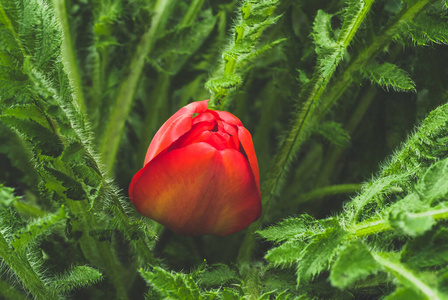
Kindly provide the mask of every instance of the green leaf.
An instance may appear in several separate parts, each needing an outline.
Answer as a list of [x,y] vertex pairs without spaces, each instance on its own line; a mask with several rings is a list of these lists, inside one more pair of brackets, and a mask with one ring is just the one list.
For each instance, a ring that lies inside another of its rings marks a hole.
[[[422,274],[410,269],[405,265],[400,262],[399,258],[399,254],[395,253],[376,253],[372,255],[376,261],[385,269],[394,276],[399,282],[404,287],[411,290],[419,295],[419,297],[423,297],[425,299],[432,299],[436,300],[441,299],[446,299],[446,297],[442,296],[437,289],[434,288],[429,278],[424,274]],[[405,293],[409,295],[409,292]]]
[[322,10],[318,10],[318,11],[313,24],[313,35],[315,43],[316,51],[318,57],[322,58],[333,53],[338,46],[338,45],[334,37],[334,33],[331,25],[331,21],[332,15],[327,13]]
[[364,187],[362,193],[354,199],[353,199],[349,205],[353,207],[354,213],[352,216],[352,221],[360,221],[370,215],[365,213],[367,212],[366,205],[367,207],[384,193],[386,193],[394,187],[394,183],[399,182],[406,178],[411,174],[405,173],[398,175],[393,175],[382,177],[370,183]]
[[2,184],[0,184],[0,210],[3,208],[8,208],[12,206],[19,198],[19,197],[14,196],[14,189],[9,187],[7,187]]
[[389,222],[392,226],[401,230],[406,234],[413,236],[417,236],[422,234],[431,228],[435,222],[431,214],[425,214],[421,212],[431,211],[430,207],[420,200],[419,196],[415,194],[411,194],[397,202],[387,209]]
[[446,265],[448,262],[448,230],[442,222],[439,226],[435,226],[434,230],[428,231],[424,234],[409,241],[405,246],[403,251],[401,260],[405,263],[414,268],[420,267],[418,268],[430,267],[440,265]]
[[335,122],[330,122],[325,122],[318,127],[317,132],[317,133],[321,135],[330,141],[330,142],[339,147],[343,147],[347,146],[350,142],[350,136],[346,130],[342,127],[342,124]]
[[419,182],[416,188],[421,197],[426,203],[431,204],[445,197],[448,193],[448,158],[440,161],[434,164],[428,169]]
[[357,281],[365,278],[370,275],[379,271],[380,270],[380,266],[373,258],[367,247],[362,243],[358,241],[354,241],[341,247],[337,253],[337,258],[331,269],[330,278],[332,285],[342,289],[352,285]]
[[302,214],[299,218],[293,218],[287,219],[279,223],[275,226],[271,226],[263,230],[256,231],[260,236],[269,241],[280,242],[285,241],[291,239],[297,239],[307,235],[311,235],[315,232],[312,228],[318,227],[318,221],[312,217],[306,214]]
[[408,33],[410,33],[414,41],[418,45],[425,45],[430,42],[440,44],[448,44],[448,23],[446,18],[442,18],[437,15],[428,13],[422,13],[411,23]]
[[203,13],[204,17],[200,22],[196,22],[189,26],[180,28],[176,28],[159,37],[154,47],[154,51],[151,52],[151,60],[161,69],[174,75],[182,68],[194,52],[196,52],[206,39],[208,38],[216,24],[217,18],[213,16],[210,10],[208,10]]
[[163,299],[196,300],[204,299],[199,290],[199,289],[191,276],[185,274],[177,273],[171,273],[166,271],[159,267],[155,267],[152,271],[145,271],[142,269],[140,269],[140,273],[150,286],[157,291]]
[[328,269],[330,262],[333,258],[339,245],[347,235],[347,233],[339,228],[327,228],[324,232],[313,236],[311,241],[302,252],[297,269],[297,281],[299,285],[312,279],[320,273]]
[[70,199],[75,201],[82,200],[87,200],[88,197],[81,183],[74,178],[58,170],[51,166],[46,165],[42,168],[46,171],[41,171],[40,174],[44,180],[47,188],[51,191],[55,191],[62,197],[66,197]]
[[27,225],[25,229],[15,234],[14,239],[11,243],[11,246],[15,249],[24,249],[31,243],[43,235],[48,234],[53,227],[58,224],[67,217],[64,206],[61,206],[58,212],[54,214],[49,214],[44,217],[37,220]]
[[59,290],[62,293],[67,293],[73,290],[92,285],[103,279],[103,275],[97,270],[88,266],[76,266],[70,271],[61,276],[59,276],[53,279],[50,284],[52,288]]
[[241,84],[241,79],[239,75],[235,74],[227,74],[222,77],[214,79],[209,79],[206,83],[206,88],[211,91],[216,92],[217,92],[221,89],[227,89],[234,88]]
[[197,283],[202,286],[208,287],[213,286],[220,286],[232,281],[238,280],[238,275],[236,271],[231,269],[228,265],[222,264],[216,264],[209,267],[204,271],[200,272],[197,278]]
[[415,92],[415,84],[412,80],[407,72],[401,69],[397,66],[393,64],[389,63],[385,63],[381,64],[374,63],[366,66],[363,70],[364,75],[371,80],[372,83],[375,83],[382,87],[383,89],[388,90],[391,88],[396,91],[401,91],[408,92],[410,91]]
[[300,258],[301,254],[305,247],[305,243],[298,241],[289,241],[277,247],[269,250],[266,255],[265,259],[270,262],[277,266],[287,266],[297,262]]
[[39,123],[32,119],[25,119],[17,118],[13,116],[9,116],[5,114],[0,116],[0,121],[7,125],[16,130],[24,136],[24,138],[32,142],[32,143],[40,152],[43,155],[54,157],[58,157],[62,152],[64,148],[63,144],[59,136],[46,127],[43,126]]
[[318,10],[316,17],[313,24],[313,35],[315,43],[315,51],[317,55],[317,68],[320,72],[320,76],[324,77],[328,77],[334,71],[335,65],[341,60],[344,51],[342,46],[337,42],[334,36],[334,32],[331,26],[331,21],[332,15],[327,13],[322,10]]

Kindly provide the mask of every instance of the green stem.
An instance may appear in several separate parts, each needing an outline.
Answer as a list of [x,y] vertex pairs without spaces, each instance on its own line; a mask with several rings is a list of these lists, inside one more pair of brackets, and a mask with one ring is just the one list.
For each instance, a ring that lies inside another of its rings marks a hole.
[[4,261],[14,272],[17,276],[22,282],[27,290],[37,299],[57,299],[57,298],[53,291],[49,290],[39,276],[35,272],[26,258],[26,255],[24,251],[20,251],[10,248],[6,240],[0,231],[0,256]]
[[79,241],[82,250],[84,254],[88,259],[106,272],[110,277],[116,290],[118,299],[128,299],[126,285],[125,281],[126,277],[123,266],[121,264],[118,260],[109,243],[105,242],[101,242],[88,235],[90,231],[102,227],[97,224],[97,221],[93,215],[89,210],[89,206],[87,202],[83,201],[77,201],[67,200],[66,202],[71,212],[79,219],[74,225],[74,229],[83,232],[83,234]]
[[186,13],[183,18],[179,24],[182,27],[191,25],[196,18],[204,2],[204,0],[193,0],[188,9]]
[[[374,96],[376,95],[377,89],[371,86],[367,91],[361,98],[356,108],[352,114],[349,120],[345,126],[346,131],[351,135],[358,126],[365,114],[370,105],[373,100]],[[342,154],[345,149],[340,147],[332,146],[330,153],[326,157],[323,167],[322,167],[318,178],[316,182],[316,187],[322,186],[328,183],[330,177],[333,173],[335,166],[339,160],[340,155]]]
[[341,184],[339,185],[334,185],[318,188],[314,190],[299,196],[299,202],[301,203],[309,201],[316,198],[321,198],[330,195],[346,193],[352,193],[361,191],[361,189],[363,185],[361,184]]
[[63,35],[61,49],[61,53],[63,64],[71,86],[73,90],[73,94],[74,102],[79,110],[86,116],[86,108],[83,93],[81,80],[72,38],[68,19],[65,0],[53,0],[54,5],[55,13],[60,22]]
[[400,279],[400,281],[406,280],[409,285],[418,290],[423,294],[425,299],[439,300],[442,299],[435,290],[434,290],[419,278],[410,270],[406,268],[406,266],[401,263],[399,259],[395,253],[372,253],[374,259],[387,270],[394,275]]
[[[168,74],[163,72],[158,74],[157,81],[154,89],[153,89],[149,98],[150,102],[147,106],[144,122],[140,136],[140,140],[144,142],[140,144],[137,153],[138,161],[143,161],[151,138],[155,133],[160,122],[161,118],[165,117],[169,110],[168,109],[162,110],[162,108],[167,107],[169,96],[169,92],[171,85],[171,80],[174,74]],[[204,0],[193,0],[183,19],[179,22],[179,26],[182,27],[191,26],[196,18],[203,4]],[[171,70],[173,65],[175,64],[178,56],[175,54],[166,62],[166,69]]]
[[11,286],[6,282],[0,279],[0,296],[3,296],[5,300],[6,299],[25,300],[27,299],[25,295],[24,295],[13,287],[14,286]]
[[113,168],[126,121],[131,110],[137,86],[139,80],[145,64],[145,60],[150,53],[160,32],[164,27],[168,19],[171,9],[175,2],[174,0],[157,0],[154,10],[154,14],[149,28],[142,36],[135,53],[131,60],[127,75],[124,79],[119,87],[115,104],[112,109],[111,113],[100,143],[100,147],[99,151],[102,156],[102,160],[109,174]]
[[[315,116],[314,112],[317,106],[316,104],[320,99],[338,65],[342,58],[341,53],[346,50],[367,14],[374,0],[366,1],[361,10],[353,17],[352,21],[339,37],[338,42],[339,48],[332,56],[327,57],[332,60],[332,66],[324,76],[316,65],[313,77],[312,84],[307,88],[302,91],[299,98],[306,97],[297,111],[295,120],[291,129],[288,133],[278,153],[274,159],[272,171],[268,174],[267,178],[264,182],[262,192],[264,211],[269,211],[269,207],[274,198],[279,192],[288,166],[298,149],[308,137],[310,133],[310,129],[315,120]],[[239,262],[250,261],[252,251],[247,251],[242,247],[253,249],[255,244],[254,232],[257,228],[253,228],[247,231],[245,238],[238,257]],[[257,223],[261,223],[262,216]]]
[[426,6],[436,0],[421,0],[423,1],[418,1],[413,5],[403,10],[380,35],[375,38],[370,45],[363,49],[344,71],[337,79],[333,85],[329,88],[325,98],[323,104],[319,119],[322,119],[325,115],[335,103],[344,93],[356,78],[356,74],[376,56],[380,52],[385,48],[402,29],[407,23],[412,21]]
[[[378,233],[390,230],[392,229],[389,220],[385,219],[377,219],[375,220],[368,220],[357,224],[353,226],[348,228],[348,231],[354,234],[358,238]],[[415,218],[427,217],[431,217],[435,220],[444,219],[448,219],[448,208],[443,208],[437,210],[419,213],[408,213],[408,216]]]

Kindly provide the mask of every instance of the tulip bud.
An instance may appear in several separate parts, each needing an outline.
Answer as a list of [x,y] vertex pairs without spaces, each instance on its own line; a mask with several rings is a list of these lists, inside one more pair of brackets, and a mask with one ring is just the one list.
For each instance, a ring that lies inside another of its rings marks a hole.
[[182,108],[166,121],[158,131],[149,145],[143,168],[134,175],[129,188],[129,194],[132,202],[140,213],[162,224],[176,233],[193,236],[209,234],[223,236],[237,232],[245,228],[261,216],[261,201],[258,165],[250,133],[234,115],[224,111],[208,110],[208,100],[192,103]]

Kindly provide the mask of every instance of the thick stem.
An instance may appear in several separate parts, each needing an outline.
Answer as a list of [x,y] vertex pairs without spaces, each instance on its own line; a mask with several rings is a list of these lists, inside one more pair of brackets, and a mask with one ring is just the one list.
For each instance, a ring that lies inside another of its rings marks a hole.
[[159,33],[164,27],[167,21],[171,9],[175,2],[174,0],[158,0],[155,5],[153,18],[150,27],[142,37],[138,45],[135,53],[130,63],[126,78],[122,82],[118,90],[117,97],[101,140],[100,146],[99,150],[106,168],[109,173],[113,170],[113,168],[126,121],[130,112],[139,80],[145,64],[145,59],[150,53],[153,47]]
[[74,102],[78,109],[85,115],[86,113],[86,108],[83,93],[81,80],[75,52],[69,24],[67,13],[65,0],[53,0],[56,15],[60,22],[63,35],[61,49],[61,53],[63,64],[71,86],[73,90],[73,96]]

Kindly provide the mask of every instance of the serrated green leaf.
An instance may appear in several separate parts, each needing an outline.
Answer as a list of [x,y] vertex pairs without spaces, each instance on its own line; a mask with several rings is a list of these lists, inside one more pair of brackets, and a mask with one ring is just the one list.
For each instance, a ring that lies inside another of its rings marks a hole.
[[288,241],[277,247],[269,250],[266,255],[265,259],[270,262],[277,266],[287,266],[297,262],[299,260],[300,256],[306,245],[304,242],[298,241]]
[[0,115],[0,121],[16,130],[22,134],[24,138],[32,142],[35,147],[40,150],[41,154],[46,156],[57,157],[61,154],[64,148],[63,144],[60,137],[46,127],[43,126],[39,123],[32,119],[23,119],[5,115]]
[[297,280],[298,284],[309,281],[318,274],[328,269],[330,261],[332,260],[335,254],[335,251],[347,234],[347,233],[339,228],[328,228],[323,232],[312,237],[312,241],[308,244],[302,252],[297,269]]
[[394,183],[402,181],[410,175],[406,173],[403,173],[398,175],[393,175],[382,177],[371,183],[363,188],[363,192],[350,202],[350,206],[353,206],[354,212],[352,216],[352,221],[362,221],[362,217],[367,217],[365,206],[367,206],[377,197],[386,192],[394,186]]
[[49,233],[50,229],[66,218],[66,213],[63,205],[56,214],[49,214],[44,217],[37,220],[31,223],[23,230],[15,234],[14,239],[11,243],[11,246],[15,249],[24,249],[32,242],[41,236]]
[[407,72],[401,69],[397,66],[393,64],[389,63],[385,63],[381,64],[374,63],[366,66],[363,71],[366,77],[370,79],[372,83],[376,83],[384,89],[387,90],[391,88],[396,91],[402,91],[406,92],[410,91],[415,92],[415,84]]
[[233,281],[238,280],[238,273],[234,270],[230,269],[230,267],[224,264],[216,264],[209,267],[204,271],[200,272],[197,278],[197,281],[199,285],[207,287],[214,286],[220,286],[229,282],[229,281]]
[[54,191],[58,193],[62,197],[66,197],[70,199],[75,201],[88,199],[86,192],[80,182],[64,173],[55,169],[55,168],[48,166],[44,166],[44,171],[39,172],[40,176],[44,179],[46,186],[50,191]]
[[15,196],[14,195],[14,189],[9,187],[7,187],[2,184],[0,184],[0,209],[4,208],[8,208],[12,206],[14,202],[18,200],[20,198]]
[[347,3],[347,7],[345,11],[344,17],[344,21],[339,34],[341,36],[345,36],[350,30],[353,26],[356,21],[356,16],[361,12],[365,5],[365,1],[353,0],[348,0]]
[[425,45],[430,42],[440,44],[440,43],[447,44],[448,42],[448,23],[445,18],[441,18],[437,15],[425,14],[420,14],[410,25],[409,32],[415,42],[419,45]]
[[50,283],[51,287],[58,290],[62,293],[67,293],[75,289],[92,285],[103,279],[102,273],[95,269],[88,266],[76,266],[70,271],[65,274],[54,279]]
[[214,79],[209,79],[206,83],[206,88],[210,90],[211,91],[216,92],[220,90],[221,89],[228,89],[236,87],[241,84],[241,79],[239,75],[235,74],[227,74],[222,77]]
[[154,47],[154,51],[151,52],[151,61],[166,72],[174,75],[179,72],[194,52],[196,52],[203,43],[209,36],[215,26],[217,20],[216,16],[213,16],[210,10],[203,13],[204,17],[200,22],[196,22],[189,26],[181,28],[176,28],[159,37]]
[[256,231],[260,236],[269,241],[280,242],[285,241],[291,239],[298,239],[303,236],[313,234],[314,230],[311,228],[318,226],[318,221],[309,215],[304,214],[297,218],[293,218],[287,219],[279,223],[275,226],[271,226],[263,230]]
[[376,262],[365,245],[358,241],[356,241],[345,245],[340,248],[337,253],[337,258],[331,269],[330,280],[333,286],[343,289],[354,284],[358,280],[366,278],[367,276],[380,270],[380,266]]
[[318,56],[318,58],[323,59],[325,56],[330,55],[335,52],[338,47],[336,40],[334,38],[334,34],[333,30],[331,26],[331,21],[332,15],[327,13],[322,10],[318,10],[318,11],[313,24],[313,35],[315,43],[315,50]]
[[325,122],[319,126],[317,130],[317,133],[321,135],[330,141],[330,142],[339,147],[343,147],[347,146],[350,142],[350,136],[346,130],[342,127],[342,124],[335,122]]
[[423,176],[421,180],[418,182],[417,189],[422,199],[425,203],[432,204],[446,196],[448,193],[448,159],[444,159],[432,165]]
[[171,273],[166,271],[159,267],[155,267],[152,271],[145,271],[142,269],[140,269],[140,273],[150,286],[154,288],[163,299],[195,300],[199,300],[203,299],[199,289],[191,276],[185,274],[177,273]]

